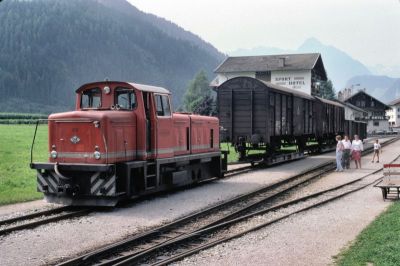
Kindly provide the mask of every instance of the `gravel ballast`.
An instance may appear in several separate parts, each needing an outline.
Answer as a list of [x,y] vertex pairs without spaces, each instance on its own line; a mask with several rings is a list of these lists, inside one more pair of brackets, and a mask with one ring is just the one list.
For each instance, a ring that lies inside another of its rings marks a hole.
[[[178,192],[149,200],[140,202],[129,208],[121,208],[108,212],[93,213],[84,217],[41,226],[32,230],[26,230],[14,233],[0,238],[0,248],[2,255],[0,259],[0,265],[20,265],[24,264],[37,265],[52,262],[58,259],[70,257],[84,252],[88,250],[114,242],[127,236],[161,224],[206,207],[210,205],[256,189],[262,185],[269,184],[288,177],[334,158],[333,152],[281,165],[268,169],[264,169],[211,183],[188,190]],[[360,208],[358,215],[357,211],[348,217],[349,223],[356,217],[369,216],[363,223],[357,223],[362,225],[360,231],[377,214],[381,212],[388,204],[382,202],[380,191],[374,189],[369,193],[361,193],[366,199],[359,201],[363,204],[375,197],[375,201],[369,203],[370,209]],[[190,262],[197,264],[204,264],[209,260],[211,264],[220,262],[211,260],[218,258],[227,261],[223,254],[229,254],[232,250],[228,249],[219,250],[222,246],[217,246],[218,256],[206,256],[212,249],[191,258]],[[35,206],[44,206],[44,203],[40,202],[19,204],[12,205],[12,210],[6,206],[0,207],[0,213],[1,219],[15,212],[19,212],[28,210],[27,204],[31,204]],[[388,149],[382,156],[382,161],[389,160],[391,155]],[[391,144],[391,149],[400,151],[400,144]],[[297,230],[297,218],[286,219],[282,224],[287,223],[291,220],[295,221]],[[256,245],[257,241],[250,239],[252,245]],[[270,233],[268,228],[268,233],[262,239],[267,239]],[[243,247],[237,246],[233,250],[242,249]],[[196,262],[197,256],[203,256]],[[298,233],[303,234],[303,228]],[[264,253],[268,253],[263,246]],[[254,235],[259,236],[259,231]],[[223,246],[233,243],[232,241]],[[247,249],[245,253],[250,254]]]
[[[379,188],[369,187],[328,204],[290,217],[267,228],[262,229],[239,238],[219,245],[199,253],[174,265],[329,265],[335,262],[333,257],[339,253],[343,248],[349,245],[364,228],[389,206],[390,202],[384,202]],[[309,186],[300,189],[289,198],[293,199],[302,194],[308,194],[335,186],[355,179],[372,172],[376,169],[382,167],[382,163],[390,162],[400,154],[400,143],[394,143],[381,154],[381,164],[371,163],[372,155],[365,156],[362,161],[364,169],[351,169],[344,172],[330,174]],[[369,177],[370,182],[380,177],[381,173]],[[277,214],[273,212],[271,219]],[[248,223],[252,223],[251,219]]]

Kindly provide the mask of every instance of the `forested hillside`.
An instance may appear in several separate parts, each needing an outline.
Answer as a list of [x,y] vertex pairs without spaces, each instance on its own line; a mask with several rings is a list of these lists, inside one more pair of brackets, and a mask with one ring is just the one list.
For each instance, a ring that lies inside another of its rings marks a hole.
[[196,36],[172,24],[154,16],[142,13],[124,0],[41,0],[25,1],[5,0],[0,3],[0,93],[0,111],[19,112],[46,112],[70,109],[73,105],[75,88],[84,83],[107,78],[111,80],[125,80],[168,87],[174,94],[174,100],[176,108],[188,83],[199,70],[203,69],[210,74],[223,58],[222,54]]

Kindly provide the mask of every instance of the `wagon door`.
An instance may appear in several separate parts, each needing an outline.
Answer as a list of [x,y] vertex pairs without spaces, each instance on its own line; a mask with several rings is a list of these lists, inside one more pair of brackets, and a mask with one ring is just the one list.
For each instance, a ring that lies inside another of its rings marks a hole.
[[252,100],[253,93],[252,90],[234,90],[232,97],[232,109],[233,107],[232,118],[233,119],[232,124],[233,135],[234,141],[238,141],[237,137],[247,137],[247,139],[250,139],[252,132],[253,111]]

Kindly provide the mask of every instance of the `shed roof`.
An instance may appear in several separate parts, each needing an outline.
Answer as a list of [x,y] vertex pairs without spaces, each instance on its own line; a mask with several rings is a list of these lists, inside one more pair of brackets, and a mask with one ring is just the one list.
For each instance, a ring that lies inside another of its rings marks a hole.
[[392,101],[387,104],[388,106],[392,106],[400,104],[400,98],[396,99]]
[[[273,55],[251,56],[229,57],[223,62],[215,69],[215,73],[228,73],[233,72],[256,71],[286,70],[303,70],[307,69],[312,70],[315,66],[320,58],[322,63],[321,55],[318,53],[307,53],[303,54],[289,54]],[[282,59],[284,59],[284,63],[283,67],[280,61]]]

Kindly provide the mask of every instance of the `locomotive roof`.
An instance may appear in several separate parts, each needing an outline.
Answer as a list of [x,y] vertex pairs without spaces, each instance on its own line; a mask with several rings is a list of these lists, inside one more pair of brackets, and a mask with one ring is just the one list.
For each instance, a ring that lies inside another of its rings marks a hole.
[[170,91],[164,88],[156,86],[147,85],[129,82],[113,81],[102,81],[100,82],[94,82],[85,84],[79,87],[76,91],[77,93],[87,86],[95,86],[100,84],[109,83],[124,83],[133,87],[137,89],[142,91],[160,93],[167,94],[171,94]]
[[[326,73],[323,64],[321,56],[319,53],[305,53],[303,54],[289,54],[273,55],[251,56],[247,56],[229,57],[216,68],[214,72],[217,73],[243,72],[248,71],[253,71],[257,72],[279,70],[310,70],[316,68],[318,68],[323,79],[326,79]],[[282,58],[284,61],[283,67],[281,62]]]
[[132,86],[142,91],[152,92],[159,93],[170,94],[170,91],[162,87],[147,85],[135,83],[128,83]]

